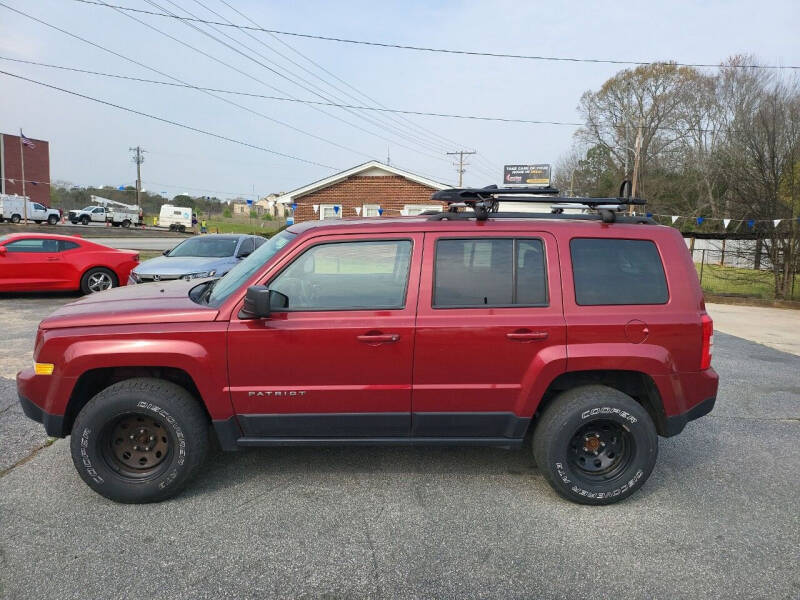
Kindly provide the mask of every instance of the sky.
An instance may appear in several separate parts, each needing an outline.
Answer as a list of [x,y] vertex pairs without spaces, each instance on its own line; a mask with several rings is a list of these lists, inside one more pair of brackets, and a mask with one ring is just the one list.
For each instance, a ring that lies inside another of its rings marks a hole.
[[[28,137],[50,141],[51,178],[79,185],[134,185],[136,174],[129,147],[140,146],[146,150],[142,172],[143,188],[170,196],[185,192],[227,198],[287,191],[375,158],[453,186],[458,178],[450,151],[477,150],[469,159],[463,183],[478,186],[501,182],[503,164],[555,163],[571,147],[575,126],[515,124],[421,116],[390,116],[373,112],[217,93],[82,74],[5,60],[11,58],[108,73],[255,94],[417,111],[569,122],[581,121],[576,107],[583,91],[596,90],[625,65],[494,58],[411,51],[317,40],[218,27],[218,31],[174,19],[129,13],[141,23],[110,8],[69,0],[0,0],[0,69],[230,139],[220,139],[0,74],[0,132],[17,133],[21,127]],[[267,2],[260,0],[102,0],[133,8],[246,24],[246,16],[263,28],[333,37],[482,52],[641,61],[670,60],[715,64],[734,54],[750,53],[767,65],[800,65],[800,4],[797,0],[750,2],[719,1],[701,2],[444,2],[407,0],[403,2]],[[131,62],[13,12],[3,5],[15,8],[135,61]]]

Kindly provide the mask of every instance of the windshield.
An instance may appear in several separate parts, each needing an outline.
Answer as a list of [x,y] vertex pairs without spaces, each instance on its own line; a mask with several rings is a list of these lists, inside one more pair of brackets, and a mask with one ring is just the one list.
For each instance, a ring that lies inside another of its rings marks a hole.
[[88,206],[78,211],[81,212],[90,212],[96,207],[94,206]]
[[271,238],[245,259],[238,264],[220,279],[216,281],[207,302],[215,306],[220,304],[233,292],[237,289],[266,263],[270,259],[293,239],[296,235],[284,230]]
[[223,238],[212,235],[193,238],[191,238],[181,243],[166,254],[169,257],[210,257],[219,258],[233,256],[238,240],[235,238]]

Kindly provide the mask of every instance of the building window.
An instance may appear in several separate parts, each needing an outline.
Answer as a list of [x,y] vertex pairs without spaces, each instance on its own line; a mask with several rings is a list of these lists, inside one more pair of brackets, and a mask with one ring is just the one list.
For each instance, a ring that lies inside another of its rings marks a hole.
[[375,204],[363,204],[362,207],[362,212],[361,216],[366,217],[376,217],[380,216],[379,211],[381,205]]
[[[340,219],[342,211],[340,205],[320,205],[319,210],[319,220],[332,219]],[[336,207],[338,207],[338,212],[336,208]]]
[[439,205],[418,205],[414,204],[410,205],[406,204],[400,214],[407,216],[415,216],[427,211],[441,211],[442,207]]

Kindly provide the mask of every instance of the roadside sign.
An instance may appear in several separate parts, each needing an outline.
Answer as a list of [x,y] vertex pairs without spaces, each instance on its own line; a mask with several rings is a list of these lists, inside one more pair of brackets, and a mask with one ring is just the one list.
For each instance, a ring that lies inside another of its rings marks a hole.
[[247,206],[252,206],[253,204],[253,200],[251,199],[246,199],[246,202]]
[[551,169],[551,165],[547,164],[536,164],[534,165],[504,165],[504,171],[503,184],[509,186],[541,186],[546,187],[550,185]]

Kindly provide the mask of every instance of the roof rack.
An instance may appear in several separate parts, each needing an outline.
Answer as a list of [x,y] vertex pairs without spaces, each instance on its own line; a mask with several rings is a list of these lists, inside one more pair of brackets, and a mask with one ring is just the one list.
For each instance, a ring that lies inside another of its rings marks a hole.
[[[490,217],[495,218],[573,218],[580,216],[589,220],[601,220],[605,223],[621,222],[654,223],[651,219],[643,217],[630,217],[618,220],[617,214],[628,210],[631,205],[646,205],[646,200],[630,196],[630,181],[623,180],[619,196],[604,198],[578,197],[562,197],[558,189],[551,187],[525,187],[503,188],[492,185],[482,188],[455,188],[438,191],[432,194],[431,199],[445,202],[448,206],[447,211],[429,216],[431,220],[443,220],[452,218],[486,220]],[[499,202],[504,200],[519,203],[539,203],[546,202],[552,205],[551,213],[499,213]],[[596,211],[597,215],[562,215],[565,208],[578,208]],[[458,207],[470,207],[475,213],[458,212]]]

